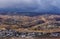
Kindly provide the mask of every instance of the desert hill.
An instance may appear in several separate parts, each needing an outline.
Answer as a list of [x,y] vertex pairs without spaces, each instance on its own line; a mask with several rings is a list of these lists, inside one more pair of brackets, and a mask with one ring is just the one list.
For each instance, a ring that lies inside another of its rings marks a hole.
[[[18,15],[13,15],[12,17],[11,15],[0,15],[0,29],[35,29],[35,30],[37,29],[40,30],[41,29],[59,28],[60,27],[60,15],[48,15],[46,14],[46,15],[33,16],[33,17],[30,17],[30,16],[18,16]],[[35,28],[36,28],[36,29]]]

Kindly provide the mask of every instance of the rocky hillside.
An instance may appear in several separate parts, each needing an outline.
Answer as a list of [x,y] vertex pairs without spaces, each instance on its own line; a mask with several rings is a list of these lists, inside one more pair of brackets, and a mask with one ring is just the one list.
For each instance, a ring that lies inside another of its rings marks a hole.
[[60,38],[60,15],[46,15],[48,14],[44,15],[34,16],[32,17],[28,16],[24,16],[20,15],[22,16],[18,15],[0,15],[0,37],[15,37],[13,36],[18,37],[20,36],[21,37],[25,36],[23,37],[29,36],[36,37],[40,36],[41,37],[54,36],[59,36]]
[[[39,15],[39,16],[33,16],[33,17],[30,17],[30,16],[17,16],[17,15],[13,15],[12,17],[11,15],[0,15],[0,29],[20,29],[20,28],[23,28],[23,29],[35,29],[36,27],[37,29],[47,29],[47,28],[53,28],[54,27],[54,28],[60,27],[60,15]],[[39,27],[39,28],[38,28]]]

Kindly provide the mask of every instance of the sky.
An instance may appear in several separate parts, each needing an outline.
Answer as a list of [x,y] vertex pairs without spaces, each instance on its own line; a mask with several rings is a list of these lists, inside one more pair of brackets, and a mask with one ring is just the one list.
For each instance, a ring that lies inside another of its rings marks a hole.
[[0,0],[0,9],[8,9],[6,10],[11,9],[13,10],[17,9],[18,11],[25,12],[55,12],[60,13],[60,0]]

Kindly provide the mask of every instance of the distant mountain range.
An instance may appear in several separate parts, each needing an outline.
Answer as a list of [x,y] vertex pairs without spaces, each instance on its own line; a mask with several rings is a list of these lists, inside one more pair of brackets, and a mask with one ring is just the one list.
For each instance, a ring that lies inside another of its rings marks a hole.
[[9,8],[5,9],[0,8],[0,14],[4,15],[8,15],[6,14],[11,15],[21,15],[34,16],[46,14],[55,14],[60,15],[60,10],[56,9],[58,8],[53,8],[52,6],[53,10],[47,12],[43,11],[44,12],[37,12],[33,11],[29,10],[31,11],[27,10],[28,11],[25,10],[13,8],[9,9],[11,8],[7,9]]
[[60,13],[48,13],[50,12],[45,13],[35,12],[0,12],[1,15],[21,15],[30,16],[34,16],[47,14],[56,15],[60,15]]

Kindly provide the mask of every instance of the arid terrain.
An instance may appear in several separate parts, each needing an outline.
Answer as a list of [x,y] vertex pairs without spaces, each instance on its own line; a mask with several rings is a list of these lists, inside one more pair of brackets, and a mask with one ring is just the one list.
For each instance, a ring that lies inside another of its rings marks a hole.
[[[0,15],[0,33],[1,34],[0,37],[10,37],[13,36],[14,37],[15,35],[14,33],[16,32],[17,33],[18,31],[19,35],[16,34],[16,36],[22,35],[21,34],[23,34],[22,36],[19,37],[33,36],[32,37],[36,37],[36,36],[43,37],[43,36],[46,36],[46,37],[51,36],[52,38],[54,36],[60,37],[60,15],[48,15],[47,13],[46,15],[33,16],[31,17],[31,16],[20,16],[20,15]],[[39,34],[37,35],[37,33],[40,33],[40,35]],[[41,33],[42,33],[42,36],[41,36]],[[36,34],[35,36],[34,34]],[[17,37],[16,39],[18,39]],[[26,33],[26,36],[25,36]],[[32,34],[32,35],[29,35]],[[15,39],[15,38],[12,38]],[[21,39],[21,38],[18,38]],[[12,32],[10,33],[10,32]],[[31,33],[29,34],[29,33]],[[4,34],[2,35],[2,34]],[[12,35],[12,34],[14,34]],[[7,35],[5,36],[5,35]],[[8,33],[7,33],[8,32]],[[22,33],[21,32],[22,32]],[[23,33],[24,33],[24,34]],[[28,34],[27,34],[28,33]],[[11,35],[10,34],[11,34]],[[7,39],[7,38],[6,38]],[[24,38],[23,39],[24,39]],[[58,39],[59,39],[59,38]]]
[[27,38],[29,37],[25,38],[16,37],[13,37],[9,38],[0,38],[1,39],[60,39],[60,37],[51,37],[39,38],[35,38],[37,37],[33,38]]

